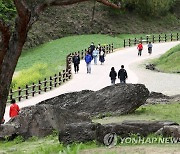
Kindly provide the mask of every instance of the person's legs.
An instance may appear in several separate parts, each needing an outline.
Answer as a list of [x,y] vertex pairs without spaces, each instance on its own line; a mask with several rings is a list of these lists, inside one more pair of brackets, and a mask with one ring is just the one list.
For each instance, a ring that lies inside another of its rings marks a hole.
[[91,63],[88,63],[87,66],[87,73],[91,73]]
[[87,68],[87,73],[89,73],[88,67],[88,63],[86,64]]
[[77,70],[76,69],[76,64],[74,64],[74,68],[75,74]]
[[142,53],[142,50],[140,50],[140,57]]
[[97,56],[95,56],[94,59],[94,64],[97,65]]
[[120,83],[126,83],[126,81],[125,80],[121,80],[120,78]]
[[89,63],[88,66],[89,73],[91,73],[91,63]]
[[115,80],[113,78],[111,81],[111,85],[114,85],[115,84]]
[[79,70],[79,64],[77,64],[77,74]]

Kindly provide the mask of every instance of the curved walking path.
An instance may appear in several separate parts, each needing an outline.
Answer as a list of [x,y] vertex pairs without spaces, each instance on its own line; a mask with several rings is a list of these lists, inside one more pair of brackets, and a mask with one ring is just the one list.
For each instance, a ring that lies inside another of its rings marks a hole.
[[[104,65],[94,65],[92,61],[92,73],[87,75],[86,70],[86,65],[83,59],[80,65],[80,70],[78,74],[73,74],[73,79],[69,81],[63,85],[57,88],[43,94],[39,95],[27,100],[25,100],[19,103],[20,108],[27,106],[34,105],[42,101],[59,95],[65,93],[84,90],[86,89],[91,90],[98,90],[109,85],[110,85],[110,80],[109,75],[110,69],[114,66],[117,73],[123,63],[124,64],[128,74],[128,78],[127,83],[141,83],[145,84],[147,88],[151,91],[161,92],[165,94],[170,95],[180,94],[180,75],[174,74],[168,74],[150,71],[138,66],[147,59],[151,59],[160,55],[164,53],[176,45],[180,43],[180,42],[169,42],[167,43],[159,43],[153,45],[153,52],[151,56],[147,52],[147,47],[148,46],[144,45],[144,49],[141,57],[137,57],[137,51],[136,47],[125,48],[121,49],[113,53],[106,55],[105,60],[106,60]],[[7,122],[9,119],[8,113],[9,111],[9,106],[6,106],[5,119]],[[118,78],[115,82],[119,82]]]

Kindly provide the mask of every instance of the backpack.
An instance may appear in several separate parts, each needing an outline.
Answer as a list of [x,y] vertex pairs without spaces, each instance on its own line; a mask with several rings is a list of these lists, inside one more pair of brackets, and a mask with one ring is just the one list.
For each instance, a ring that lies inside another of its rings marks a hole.
[[103,56],[104,54],[104,52],[102,51],[100,51],[100,56]]

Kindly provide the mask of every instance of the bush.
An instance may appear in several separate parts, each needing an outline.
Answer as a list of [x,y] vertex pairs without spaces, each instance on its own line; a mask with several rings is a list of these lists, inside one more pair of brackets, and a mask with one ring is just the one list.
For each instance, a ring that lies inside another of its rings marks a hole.
[[[31,85],[33,82],[36,83],[40,80],[43,80],[44,79],[44,75],[49,74],[47,70],[48,67],[47,64],[37,64],[33,65],[30,69],[20,71],[13,79],[11,86],[11,88],[16,89],[19,87],[24,88],[26,84],[27,85]],[[46,74],[43,73],[46,72]]]
[[170,10],[174,4],[175,4],[176,0],[122,0],[122,6],[129,10],[129,11],[133,11],[134,10],[140,14],[140,15],[145,16],[157,16],[166,15]]

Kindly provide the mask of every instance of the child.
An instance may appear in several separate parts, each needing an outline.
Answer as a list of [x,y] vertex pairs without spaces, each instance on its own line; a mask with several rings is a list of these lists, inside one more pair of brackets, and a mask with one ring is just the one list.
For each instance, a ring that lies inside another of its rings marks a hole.
[[153,47],[151,43],[152,42],[149,42],[148,46],[148,50],[149,56],[152,52],[152,47]]
[[111,79],[111,84],[114,85],[115,83],[116,78],[117,74],[117,73],[114,68],[115,67],[112,67],[110,72],[109,76]]
[[142,42],[140,42],[137,47],[138,51],[138,56],[141,56],[142,54],[143,47]]

